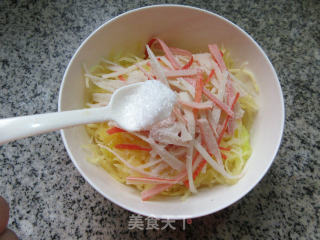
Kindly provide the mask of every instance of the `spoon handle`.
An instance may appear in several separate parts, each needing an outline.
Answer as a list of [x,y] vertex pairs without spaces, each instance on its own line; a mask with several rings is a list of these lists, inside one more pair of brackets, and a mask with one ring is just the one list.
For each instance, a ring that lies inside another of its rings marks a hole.
[[20,139],[26,137],[70,127],[78,125],[90,123],[101,122],[112,119],[111,116],[112,116],[110,107],[104,107],[102,108],[96,108],[76,110],[42,114],[25,116],[17,117],[12,118],[0,119],[0,145],[7,143],[11,141]]

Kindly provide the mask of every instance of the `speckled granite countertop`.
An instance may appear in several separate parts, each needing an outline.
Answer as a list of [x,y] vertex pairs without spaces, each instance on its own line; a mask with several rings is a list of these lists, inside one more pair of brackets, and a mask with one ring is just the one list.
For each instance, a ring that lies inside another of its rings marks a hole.
[[57,107],[59,85],[68,62],[78,46],[91,32],[107,20],[127,10],[156,3],[174,3],[191,5],[209,10],[224,16],[240,26],[255,38],[266,52],[274,65],[279,76],[285,99],[286,111],[286,125],[282,145],[273,165],[268,173],[257,187],[241,200],[228,208],[215,214],[196,219],[183,230],[182,222],[175,222],[176,230],[128,230],[128,223],[131,213],[106,200],[84,181],[69,159],[63,145],[59,132],[23,139],[0,147],[0,193],[10,203],[11,209],[9,227],[14,230],[21,239],[125,239],[130,238],[167,239],[186,238],[209,239],[320,239],[320,168],[320,136],[319,132],[320,98],[320,22],[320,2],[315,0],[293,1],[278,0],[271,1],[130,1],[42,1],[0,1],[0,118],[22,115],[56,111]]

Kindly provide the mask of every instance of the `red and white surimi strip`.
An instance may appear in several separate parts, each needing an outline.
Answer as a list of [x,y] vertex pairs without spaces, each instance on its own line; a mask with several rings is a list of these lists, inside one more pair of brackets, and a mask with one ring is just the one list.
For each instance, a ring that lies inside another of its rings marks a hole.
[[[149,189],[147,189],[141,192],[141,199],[145,201],[162,192],[168,189],[175,184],[158,184],[153,187]],[[177,182],[184,181],[187,177],[187,171],[185,170],[183,171],[176,176],[178,177],[175,178]],[[195,161],[195,162],[193,166],[193,170],[195,170],[200,162],[201,161]]]
[[193,63],[194,60],[193,57],[192,53],[186,50],[177,48],[170,48],[170,49],[174,54],[178,55],[185,56],[189,57],[189,61],[182,67],[182,69],[186,69],[190,68]]
[[[210,92],[207,88],[203,87],[203,89],[202,90],[204,95],[207,96],[208,99],[212,101],[215,105],[221,109],[227,114],[232,117],[234,114],[230,107],[220,100]],[[183,78],[183,79],[195,88],[196,86],[196,80],[191,78]]]
[[226,71],[227,69],[220,51],[217,45],[215,44],[209,44],[208,47],[211,54],[214,59],[215,59],[219,66],[222,72]]
[[[151,47],[153,43],[158,42],[160,45],[165,54],[166,57],[169,61],[172,67],[177,70],[180,69],[187,69],[191,66],[193,62],[193,58],[192,53],[186,50],[177,48],[168,47],[161,39],[157,38],[154,38],[150,40],[147,45],[151,48]],[[173,54],[184,56],[186,56],[190,58],[188,62],[183,66],[181,68],[181,66]],[[145,51],[145,56],[147,59],[148,55],[149,55],[147,51]]]
[[204,88],[203,87],[203,92],[208,98],[209,99],[217,106],[222,109],[225,113],[232,117],[233,117],[234,113],[230,108],[230,107],[226,105],[226,104],[222,102],[209,91],[208,89]]

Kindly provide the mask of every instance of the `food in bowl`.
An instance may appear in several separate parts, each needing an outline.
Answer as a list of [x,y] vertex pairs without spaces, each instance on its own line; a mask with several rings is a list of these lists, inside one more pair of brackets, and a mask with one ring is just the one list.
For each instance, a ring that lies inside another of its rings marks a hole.
[[198,193],[191,196],[182,201],[180,196],[175,197],[159,196],[152,201],[141,201],[140,193],[135,188],[117,181],[101,167],[91,163],[87,160],[88,152],[81,147],[89,143],[90,139],[85,127],[76,127],[62,130],[61,135],[68,154],[74,165],[83,177],[94,189],[108,200],[121,207],[138,214],[163,219],[183,219],[200,217],[217,212],[229,206],[242,198],[256,186],[267,173],[274,160],[280,145],[284,126],[284,102],[280,84],[275,70],[267,55],[255,40],[238,26],[227,19],[212,12],[188,6],[170,5],[158,5],[131,10],[106,22],[98,28],[81,44],[71,60],[64,75],[59,94],[59,111],[63,111],[83,108],[86,101],[85,81],[83,81],[83,62],[90,66],[94,66],[98,64],[102,56],[110,57],[115,53],[121,53],[124,49],[129,53],[137,53],[137,43],[146,43],[153,36],[157,36],[164,40],[170,45],[190,50],[195,53],[207,52],[208,43],[216,43],[220,46],[225,45],[234,60],[241,63],[247,61],[247,67],[255,75],[260,91],[256,99],[259,109],[250,128],[250,141],[252,148],[252,153],[245,166],[245,173],[237,183],[232,185],[218,184],[213,188],[198,188]]
[[208,44],[208,52],[192,53],[184,49],[169,47],[162,39],[154,38],[147,43],[144,57],[131,55],[102,60],[99,64],[89,69],[85,68],[84,75],[89,96],[88,107],[102,107],[108,104],[113,92],[120,87],[133,83],[155,79],[170,87],[176,93],[178,100],[170,117],[138,132],[128,132],[119,128],[113,121],[87,125],[86,129],[91,138],[91,144],[84,146],[92,152],[89,161],[102,167],[113,177],[120,182],[134,187],[140,191],[142,200],[148,200],[159,195],[188,197],[191,193],[196,194],[199,189],[220,184],[234,184],[241,178],[246,162],[252,153],[250,141],[250,129],[258,108],[255,99],[259,91],[253,75],[246,67],[245,63],[236,63],[225,48],[220,48],[215,44]]

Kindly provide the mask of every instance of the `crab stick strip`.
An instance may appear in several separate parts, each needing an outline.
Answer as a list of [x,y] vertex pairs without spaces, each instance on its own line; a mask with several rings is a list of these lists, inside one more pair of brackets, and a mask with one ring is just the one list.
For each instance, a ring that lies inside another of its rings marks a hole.
[[[218,107],[231,117],[235,116],[233,112],[228,105],[221,101],[215,96],[207,89],[204,86],[202,89],[203,94],[210,100]],[[196,87],[196,80],[191,78],[183,78],[184,80],[194,87]]]
[[209,51],[214,59],[218,64],[222,72],[226,71],[227,69],[223,59],[223,55],[222,57],[221,52],[216,44],[210,44],[208,45]]
[[235,176],[231,175],[225,171],[224,166],[219,164],[215,161],[212,158],[202,145],[197,141],[195,141],[194,144],[194,146],[203,158],[210,164],[212,168],[218,172],[223,176],[229,179],[237,179],[241,177],[241,175],[237,175]]
[[[179,69],[187,69],[191,66],[193,62],[193,58],[192,53],[186,50],[177,48],[168,47],[161,39],[157,38],[153,38],[146,44],[150,47],[157,41],[160,45],[165,54],[166,57],[169,61],[174,69],[178,70]],[[188,62],[182,67],[181,67],[179,63],[176,59],[173,54],[184,56],[186,56],[190,58]],[[145,51],[145,58],[148,58],[149,55],[147,51]]]
[[[217,106],[221,109],[228,115],[232,117],[234,116],[234,112],[230,109],[228,105],[227,105],[221,101],[215,96],[207,89],[204,86],[202,89],[204,95],[210,100]],[[196,83],[193,79],[189,78],[184,78],[188,83],[195,87]]]
[[177,55],[186,56],[190,58],[188,62],[181,68],[183,69],[188,69],[192,64],[194,60],[193,57],[192,53],[186,50],[177,48],[173,48],[171,47],[170,49],[173,53]]
[[[153,187],[149,189],[145,190],[141,192],[141,197],[143,201],[147,200],[160,193],[168,189],[175,184],[169,183],[167,184],[160,184],[156,185]],[[188,172],[184,171],[177,176],[176,181],[179,182],[185,179],[187,175],[187,173]]]
[[[169,48],[161,39],[157,38],[154,38],[150,40],[147,45],[149,47],[153,46],[152,45],[155,41],[159,42],[159,43],[162,48],[164,52],[166,57],[169,61],[173,67],[173,68],[177,70],[181,68],[180,64],[178,63],[173,54]],[[151,54],[147,51],[145,51],[145,58],[149,58],[147,57]]]
[[228,105],[227,105],[221,101],[211,93],[208,89],[204,88],[203,87],[203,92],[208,98],[209,99],[217,106],[225,112],[228,116],[232,117],[234,116],[234,112],[230,109]]

